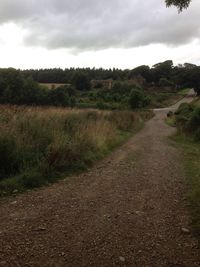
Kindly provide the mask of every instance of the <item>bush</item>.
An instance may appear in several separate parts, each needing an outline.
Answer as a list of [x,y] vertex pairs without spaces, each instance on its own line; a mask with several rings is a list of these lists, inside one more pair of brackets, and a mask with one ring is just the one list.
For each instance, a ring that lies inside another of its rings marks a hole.
[[190,104],[186,103],[182,103],[179,107],[177,111],[176,110],[176,115],[186,116],[188,117],[191,113],[193,110],[192,106]]
[[131,108],[134,109],[141,108],[146,106],[150,103],[150,99],[145,95],[143,90],[141,89],[132,89],[131,93],[130,94],[129,103]]
[[191,104],[184,103],[182,104],[181,104],[178,110],[175,114],[176,114],[176,120],[178,128],[182,131],[193,136],[196,140],[200,140],[200,107],[196,107],[191,105]]
[[196,140],[200,141],[200,107],[196,107],[192,113],[190,119],[189,119],[187,127],[188,127],[189,131],[193,133]]
[[200,128],[200,107],[196,107],[196,109],[195,107],[191,114],[191,116],[188,123],[188,127],[192,130],[196,130]]

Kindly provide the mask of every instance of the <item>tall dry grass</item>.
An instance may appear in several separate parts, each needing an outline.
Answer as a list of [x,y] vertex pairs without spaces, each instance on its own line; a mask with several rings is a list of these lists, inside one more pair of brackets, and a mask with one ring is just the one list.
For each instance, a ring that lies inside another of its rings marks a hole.
[[92,110],[86,110],[66,109],[62,108],[3,106],[0,106],[0,190],[1,194],[12,193],[15,189],[22,191],[27,188],[33,188],[55,180],[74,171],[82,170],[88,167],[96,160],[101,158],[114,147],[125,139],[131,132],[142,124],[142,120],[139,114],[127,111],[112,112],[108,112]]

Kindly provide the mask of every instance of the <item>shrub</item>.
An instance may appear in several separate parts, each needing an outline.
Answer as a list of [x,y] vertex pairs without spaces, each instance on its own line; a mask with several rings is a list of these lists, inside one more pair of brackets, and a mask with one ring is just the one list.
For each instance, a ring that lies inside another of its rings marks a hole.
[[131,93],[130,94],[129,103],[132,109],[143,108],[141,107],[147,106],[150,102],[150,98],[149,98],[145,95],[143,90],[141,89],[139,89],[135,88],[137,89],[132,89]]
[[196,109],[195,107],[191,114],[191,116],[188,123],[188,127],[192,130],[196,130],[200,128],[200,107],[196,107]]
[[192,133],[193,133],[196,140],[200,141],[200,107],[196,107],[192,113],[187,125],[188,130]]
[[190,104],[184,103],[182,104],[181,104],[178,110],[175,114],[176,114],[176,120],[178,128],[182,131],[193,136],[196,140],[200,140],[200,107],[196,107]]

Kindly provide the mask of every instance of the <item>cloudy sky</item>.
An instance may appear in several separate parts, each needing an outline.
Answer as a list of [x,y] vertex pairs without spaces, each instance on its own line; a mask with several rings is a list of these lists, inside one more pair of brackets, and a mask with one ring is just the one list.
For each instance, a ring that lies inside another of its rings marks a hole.
[[180,63],[188,62],[200,64],[200,0],[193,0],[189,9],[178,15],[176,8],[166,8],[164,0],[149,0],[145,1],[137,0],[37,0],[0,0],[0,67],[31,68],[59,67],[63,68],[68,67],[101,67],[108,68],[112,67],[125,68],[132,68],[139,65],[146,64],[151,65],[169,59],[173,59],[175,64]]

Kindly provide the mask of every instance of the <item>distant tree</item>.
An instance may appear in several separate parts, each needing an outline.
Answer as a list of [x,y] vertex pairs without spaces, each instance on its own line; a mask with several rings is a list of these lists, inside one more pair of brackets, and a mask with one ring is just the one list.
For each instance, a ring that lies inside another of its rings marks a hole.
[[198,96],[200,95],[200,67],[195,67],[191,69],[187,69],[185,73],[186,73],[186,75],[185,80],[186,78],[185,85],[186,83],[187,87],[194,88],[194,89]]
[[194,88],[195,92],[196,90],[197,95],[200,95],[200,67],[193,64],[185,63],[185,64],[177,66],[174,70],[175,70],[174,78],[173,78],[177,85],[181,88]]
[[82,90],[90,90],[91,87],[90,82],[89,76],[86,74],[81,72],[77,72],[76,74],[75,72],[74,78],[73,76],[72,82],[76,89],[81,91]]
[[133,78],[139,75],[141,75],[146,81],[147,82],[151,82],[151,74],[149,66],[144,65],[140,65],[142,66],[137,67],[130,71],[129,76],[129,78]]
[[40,103],[41,99],[41,92],[42,88],[40,88],[39,84],[36,82],[30,77],[26,79],[25,79],[23,91],[22,98],[21,102],[24,104],[42,104]]
[[6,103],[20,104],[23,93],[24,81],[24,79],[20,71],[12,68],[7,68],[9,69],[1,69],[0,72],[0,101]]
[[183,67],[187,69],[192,69],[196,67],[197,67],[197,65],[189,63],[185,63],[184,62]]
[[168,60],[160,63],[155,64],[152,68],[151,71],[153,79],[153,81],[157,83],[162,78],[164,78],[170,80],[172,74],[173,68],[173,62],[172,60]]
[[49,93],[48,97],[49,99],[49,103],[50,105],[61,106],[69,106],[70,102],[70,101],[67,89],[65,86],[61,86],[61,87],[56,88],[58,89],[50,90]]
[[130,94],[131,91],[133,86],[129,84],[126,82],[116,82],[115,84],[114,82],[113,88],[109,91],[113,94],[117,94],[116,93],[120,95],[124,95],[125,93],[125,95]]
[[160,78],[159,82],[159,86],[164,87],[170,87],[174,86],[174,83],[171,81],[165,78]]
[[177,7],[180,13],[183,9],[184,9],[188,8],[191,2],[191,0],[165,0],[167,7],[173,6],[172,5]]

